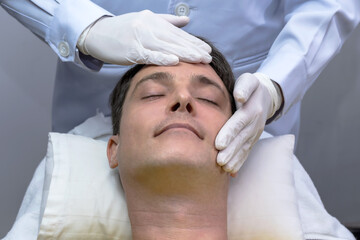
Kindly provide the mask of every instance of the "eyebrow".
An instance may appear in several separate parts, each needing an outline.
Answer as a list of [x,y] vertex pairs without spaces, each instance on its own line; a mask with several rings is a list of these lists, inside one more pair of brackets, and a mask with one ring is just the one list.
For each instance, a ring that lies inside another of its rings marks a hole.
[[140,85],[145,82],[150,80],[154,80],[160,82],[167,82],[175,77],[171,74],[166,72],[156,72],[149,75],[145,76],[137,82],[135,86],[133,92],[132,90],[133,94],[139,86]]

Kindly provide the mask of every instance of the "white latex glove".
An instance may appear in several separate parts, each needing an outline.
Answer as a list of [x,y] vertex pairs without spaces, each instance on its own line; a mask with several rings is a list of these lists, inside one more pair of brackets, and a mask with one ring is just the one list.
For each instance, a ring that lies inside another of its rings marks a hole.
[[256,143],[264,129],[267,118],[268,120],[278,110],[282,102],[282,97],[277,90],[269,77],[261,73],[249,74],[251,73],[244,73],[236,80],[234,91],[234,96],[237,107],[237,111],[233,115],[225,124],[219,132],[215,141],[215,145],[219,152],[217,158],[217,163],[227,172],[231,172],[233,177],[247,158],[252,146]]
[[85,54],[90,55],[107,63],[111,63],[121,65],[129,65],[137,63],[145,64],[168,65],[175,65],[180,61],[199,63],[198,62],[208,63],[212,60],[210,54],[211,50],[209,45],[179,28],[186,25],[189,21],[189,17],[183,16],[179,17],[174,15],[166,14],[156,14],[148,10],[125,14],[113,17],[104,17],[100,19],[83,31],[77,43],[79,50]]

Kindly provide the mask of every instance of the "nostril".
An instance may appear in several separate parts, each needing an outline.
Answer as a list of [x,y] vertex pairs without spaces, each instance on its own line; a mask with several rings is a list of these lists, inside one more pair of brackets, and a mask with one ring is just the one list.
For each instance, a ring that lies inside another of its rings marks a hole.
[[176,110],[180,107],[180,103],[176,103],[176,104],[172,106],[171,111],[178,111]]
[[192,112],[192,108],[191,104],[188,103],[186,106],[187,111],[190,113]]

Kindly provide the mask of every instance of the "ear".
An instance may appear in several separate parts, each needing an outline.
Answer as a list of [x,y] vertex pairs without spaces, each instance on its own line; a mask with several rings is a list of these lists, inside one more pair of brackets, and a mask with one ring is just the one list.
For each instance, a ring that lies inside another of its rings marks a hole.
[[119,144],[118,145],[119,137],[118,135],[112,135],[108,141],[107,148],[107,156],[109,164],[109,165],[111,168],[115,168],[118,166],[117,155],[117,151]]

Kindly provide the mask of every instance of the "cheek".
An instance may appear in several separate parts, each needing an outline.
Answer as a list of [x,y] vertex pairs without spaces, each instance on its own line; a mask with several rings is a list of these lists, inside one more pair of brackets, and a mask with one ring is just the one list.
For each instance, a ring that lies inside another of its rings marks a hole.
[[138,111],[134,108],[135,109],[129,109],[128,111],[124,111],[123,114],[120,124],[120,142],[121,146],[126,145],[124,146],[128,145],[133,144],[131,143],[142,136],[138,136],[145,133],[144,132],[146,128],[146,116],[144,116],[142,111]]
[[152,138],[154,133],[154,128],[159,120],[158,120],[161,115],[157,107],[152,106],[152,107],[141,105],[132,104],[131,107],[129,103],[129,107],[123,109],[123,113],[122,118],[120,124],[120,143],[119,148],[120,154],[126,154],[132,150],[136,151],[140,147],[147,144],[147,140]]
[[135,109],[128,108],[124,108],[122,113],[122,117],[120,122],[119,141],[119,149],[118,147],[119,155],[120,159],[124,157],[126,157],[126,155],[129,151],[127,149],[131,150],[131,146],[136,145],[136,140],[138,135],[141,133],[143,125],[141,123],[140,119],[142,118],[141,113],[141,111],[138,115],[136,110],[135,112]]
[[209,134],[209,139],[214,146],[215,146],[215,140],[218,133],[229,118],[229,115],[227,114],[220,113],[216,111],[210,112],[211,111],[207,111],[202,117],[205,129],[207,129],[207,133]]

